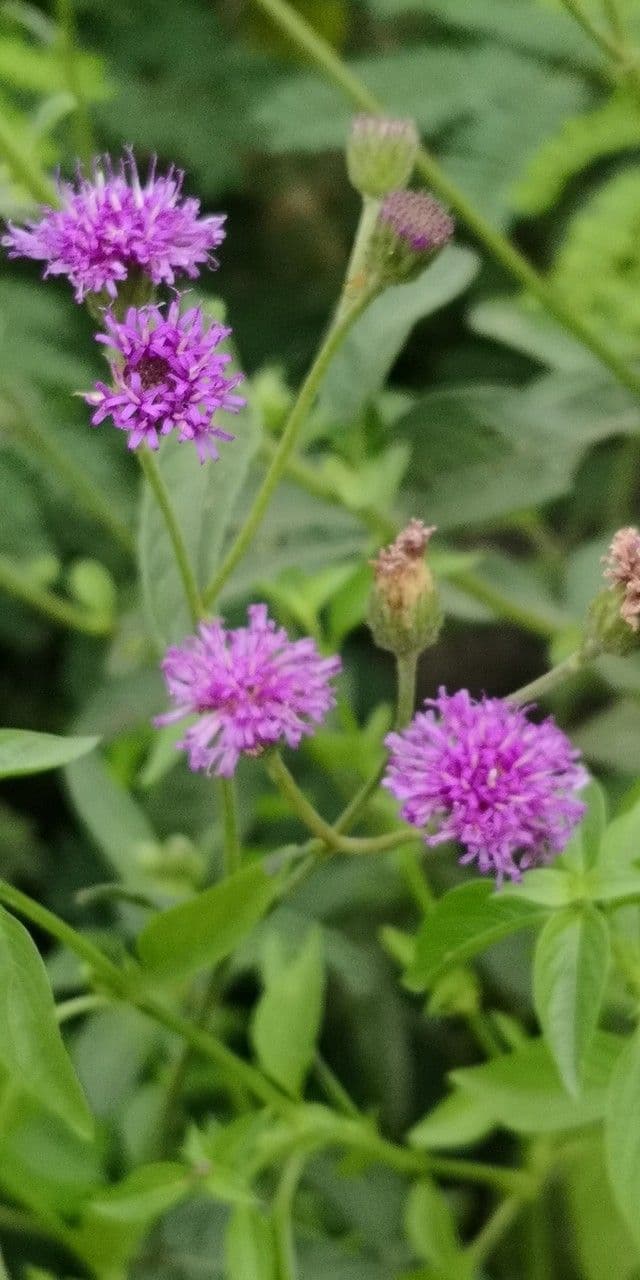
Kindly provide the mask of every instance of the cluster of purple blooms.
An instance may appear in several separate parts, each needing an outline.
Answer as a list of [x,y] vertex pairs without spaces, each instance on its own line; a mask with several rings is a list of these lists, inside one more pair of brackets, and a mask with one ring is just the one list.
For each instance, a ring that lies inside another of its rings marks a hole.
[[[153,164],[143,185],[130,152],[116,171],[108,160],[96,162],[91,178],[78,174],[76,184],[59,184],[59,208],[47,208],[24,228],[10,225],[2,241],[11,255],[44,261],[44,276],[67,275],[79,303],[90,297],[104,306],[104,329],[96,339],[107,347],[112,383],[98,382],[85,398],[92,407],[94,426],[109,417],[128,434],[128,446],[158,448],[160,438],[176,430],[179,441],[193,441],[201,461],[218,457],[216,441],[234,439],[212,421],[217,410],[235,413],[245,402],[235,391],[242,375],[225,373],[231,357],[220,349],[231,330],[206,320],[198,306],[183,311],[178,297],[167,305],[126,306],[127,293],[143,278],[153,286],[174,286],[177,276],[197,277],[202,266],[217,266],[213,253],[224,238],[224,215],[201,217],[199,201],[182,196],[182,174],[173,169],[159,177]],[[570,742],[551,719],[535,724],[528,709],[494,698],[473,699],[465,689],[449,696],[443,689],[405,730],[387,737],[390,758],[383,784],[401,803],[402,817],[421,831],[428,846],[451,840],[463,845],[462,863],[476,862],[479,872],[518,879],[524,869],[547,861],[564,848],[585,809],[577,794],[588,779]],[[242,755],[256,756],[282,742],[294,748],[321,723],[336,701],[332,682],[342,668],[339,657],[322,657],[311,637],[294,641],[268,617],[266,605],[251,605],[246,626],[230,630],[218,618],[201,624],[199,634],[168,650],[162,665],[174,709],[157,718],[156,724],[192,719],[179,746],[187,752],[191,768],[231,777]],[[431,196],[401,190],[386,197],[382,218],[413,251],[438,248],[450,238],[453,223]],[[631,549],[637,563],[637,531],[631,530],[623,549],[629,560],[630,534],[636,536]]]
[[224,373],[231,356],[219,349],[231,330],[207,321],[199,307],[182,314],[177,299],[166,310],[155,304],[128,308],[123,319],[115,307],[143,279],[150,287],[173,286],[180,276],[196,279],[202,266],[217,267],[213,251],[223,242],[225,215],[200,216],[199,200],[182,196],[183,174],[173,168],[164,176],[157,175],[154,161],[143,184],[130,151],[115,170],[109,159],[96,161],[90,178],[78,172],[76,184],[59,183],[59,208],[45,208],[40,219],[22,228],[10,225],[2,240],[11,257],[26,257],[44,262],[44,276],[66,275],[73,286],[78,303],[90,298],[105,305],[104,332],[96,340],[107,344],[113,387],[100,382],[84,397],[95,410],[91,422],[97,426],[108,416],[128,435],[129,449],[144,445],[157,450],[160,437],[176,431],[180,441],[194,441],[201,461],[218,456],[215,441],[234,439],[212,422],[217,411],[237,412],[245,401],[233,391],[243,377]]

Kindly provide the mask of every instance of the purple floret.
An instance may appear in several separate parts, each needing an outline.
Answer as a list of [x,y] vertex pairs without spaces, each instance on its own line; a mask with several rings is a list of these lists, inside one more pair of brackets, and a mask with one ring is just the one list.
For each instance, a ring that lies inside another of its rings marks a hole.
[[286,632],[268,617],[266,605],[256,604],[248,608],[248,626],[227,631],[219,618],[201,624],[197,635],[188,637],[182,645],[169,648],[161,666],[175,709],[157,718],[155,724],[164,725],[195,714],[197,722],[189,727],[178,746],[188,753],[190,769],[211,771],[222,777],[232,777],[241,754],[256,756],[281,741],[294,748],[321,723],[336,701],[330,681],[341,671],[340,657],[322,658],[312,638],[291,641]]
[[128,153],[115,172],[109,158],[95,161],[90,179],[79,170],[75,184],[60,182],[60,209],[44,207],[40,219],[29,221],[24,228],[11,224],[2,241],[11,258],[26,257],[45,262],[44,276],[66,275],[74,287],[76,300],[81,303],[88,294],[106,293],[112,300],[130,273],[142,273],[156,285],[173,285],[179,275],[196,278],[202,265],[217,266],[213,251],[224,239],[225,214],[201,217],[198,199],[182,196],[183,173],[172,167],[165,176],[157,176],[152,161],[146,182],[142,185],[133,155]]
[[232,356],[217,349],[232,331],[219,324],[206,322],[199,307],[181,314],[176,299],[166,311],[157,306],[129,309],[123,323],[108,312],[105,316],[106,333],[98,334],[96,340],[107,345],[113,381],[112,387],[100,382],[84,398],[94,409],[91,421],[95,427],[110,416],[118,428],[128,433],[130,450],[143,443],[156,450],[160,437],[176,429],[180,441],[194,441],[201,461],[219,458],[215,440],[231,441],[234,437],[213,423],[212,416],[218,409],[236,413],[246,402],[233,391],[242,380],[242,373],[225,377],[224,371]]
[[381,223],[391,228],[396,235],[412,250],[419,253],[435,251],[442,248],[451,240],[454,230],[453,220],[435,198],[428,193],[409,190],[397,190],[387,195],[380,210],[379,217]]
[[417,713],[407,730],[387,736],[390,759],[383,784],[402,804],[402,817],[424,831],[425,843],[431,847],[452,839],[465,847],[461,864],[476,862],[480,872],[518,880],[526,868],[546,863],[563,850],[586,809],[576,793],[589,781],[587,771],[579,764],[580,755],[551,717],[538,724],[529,719],[530,708],[521,708],[499,698],[473,699],[466,689],[450,695],[442,688],[437,698],[424,702],[428,710]]

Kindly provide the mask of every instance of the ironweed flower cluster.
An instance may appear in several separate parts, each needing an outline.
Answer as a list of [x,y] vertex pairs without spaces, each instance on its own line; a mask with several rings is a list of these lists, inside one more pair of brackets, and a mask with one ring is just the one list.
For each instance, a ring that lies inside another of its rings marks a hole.
[[[232,330],[206,319],[198,306],[185,309],[179,294],[167,304],[126,305],[133,285],[145,278],[150,292],[218,265],[212,253],[224,239],[225,215],[201,216],[198,200],[182,196],[183,175],[173,167],[162,177],[153,161],[144,184],[130,150],[116,168],[108,158],[96,161],[89,177],[78,171],[76,183],[59,183],[60,208],[46,208],[23,228],[10,225],[2,241],[11,256],[42,260],[45,276],[68,276],[76,301],[106,302],[97,341],[105,346],[112,378],[84,394],[95,427],[108,418],[128,436],[128,447],[158,449],[161,438],[175,432],[180,442],[193,442],[201,462],[218,459],[217,442],[235,439],[213,420],[218,412],[235,413],[246,403],[236,391],[243,375],[227,372],[231,356],[221,348]],[[562,850],[585,809],[577,794],[587,778],[570,743],[551,719],[535,725],[525,710],[493,697],[474,701],[464,689],[451,695],[442,690],[404,731],[386,738],[390,756],[384,784],[402,803],[402,817],[422,830],[428,846],[455,839],[465,847],[461,862],[476,862],[480,871],[513,878]],[[161,666],[174,708],[156,719],[157,726],[195,716],[178,745],[187,753],[191,768],[231,778],[242,755],[258,756],[281,742],[294,748],[322,722],[336,701],[332,682],[342,668],[339,657],[322,657],[311,637],[293,641],[268,615],[266,605],[252,604],[246,626],[228,630],[220,618],[202,622],[198,632],[168,650]],[[361,190],[384,196],[371,237],[370,250],[380,286],[411,278],[452,238],[453,220],[430,194],[391,187],[409,180],[419,139],[412,122],[360,117],[354,122],[348,165]],[[436,638],[442,619],[424,552],[433,530],[415,519],[375,561],[374,636],[398,655],[417,652]],[[640,625],[640,534],[623,529],[614,540],[606,567],[611,582],[624,586],[622,617],[636,631]]]
[[547,862],[564,849],[585,808],[577,794],[589,779],[579,760],[579,754],[550,717],[538,725],[530,720],[530,708],[519,708],[500,698],[473,699],[466,689],[450,695],[442,688],[436,698],[425,701],[426,711],[419,712],[406,730],[386,737],[390,758],[383,784],[402,803],[402,818],[423,831],[426,844],[433,847],[449,840],[461,843],[466,850],[459,860],[464,864],[475,862],[481,873],[495,873],[500,882],[504,877],[519,879],[523,870]]

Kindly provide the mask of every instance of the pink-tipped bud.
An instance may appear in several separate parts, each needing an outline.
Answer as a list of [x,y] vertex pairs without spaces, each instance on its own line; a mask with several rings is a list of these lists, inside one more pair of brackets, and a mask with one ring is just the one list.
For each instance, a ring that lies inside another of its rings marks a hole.
[[372,269],[385,285],[414,279],[424,268],[451,240],[454,230],[454,221],[436,199],[428,193],[397,189],[386,197],[379,212],[377,226],[372,238],[370,256]]
[[393,119],[362,114],[354,118],[347,146],[347,166],[350,180],[354,188],[364,196],[381,199],[394,189],[404,187],[411,177],[419,145],[419,136],[414,122],[410,119]]
[[616,533],[603,560],[604,576],[610,585],[599,593],[592,602],[589,610],[586,643],[593,651],[626,654],[640,645],[640,532],[634,527],[624,527]]
[[390,546],[381,550],[373,562],[375,578],[369,609],[369,623],[376,645],[400,655],[412,652],[420,652],[437,641],[443,618],[433,577],[425,561],[425,549],[436,527],[427,527],[419,520],[413,519]]

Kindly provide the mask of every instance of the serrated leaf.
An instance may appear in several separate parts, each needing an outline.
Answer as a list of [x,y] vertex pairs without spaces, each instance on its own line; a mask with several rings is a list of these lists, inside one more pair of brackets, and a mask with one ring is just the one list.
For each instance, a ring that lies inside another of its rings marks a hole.
[[597,1031],[585,1058],[583,1087],[579,1098],[572,1098],[564,1087],[549,1049],[543,1039],[530,1040],[513,1052],[476,1067],[459,1069],[449,1073],[451,1083],[484,1104],[494,1115],[496,1123],[518,1133],[528,1134],[560,1132],[590,1125],[602,1118],[606,1107],[607,1087],[615,1064],[624,1046],[623,1038]]
[[0,778],[21,777],[61,767],[92,751],[99,741],[99,737],[66,737],[24,730],[10,729],[0,729]]
[[450,968],[480,953],[493,944],[524,928],[534,927],[546,918],[546,912],[528,902],[496,893],[493,883],[487,880],[476,880],[449,891],[438,902],[434,910],[425,920],[416,937],[415,962],[406,975],[407,985],[413,990],[422,990]]
[[581,909],[570,909],[552,915],[538,938],[534,963],[534,1000],[539,1020],[563,1082],[569,1093],[576,1097],[580,1093],[584,1060],[597,1026],[606,985],[610,960],[610,944],[609,929],[602,915],[591,906],[586,905]]
[[82,1138],[93,1134],[93,1121],[81,1088],[63,1043],[55,1016],[54,1004],[44,964],[27,930],[1,907],[0,910],[0,1022],[5,1032],[0,1038],[0,1061],[7,1070],[13,1087],[18,1092],[23,1091],[61,1119]]
[[236,947],[265,913],[277,892],[277,880],[267,876],[260,863],[252,863],[216,885],[173,907],[152,917],[138,937],[137,948],[144,967],[156,975],[179,980],[203,968],[215,965]]

